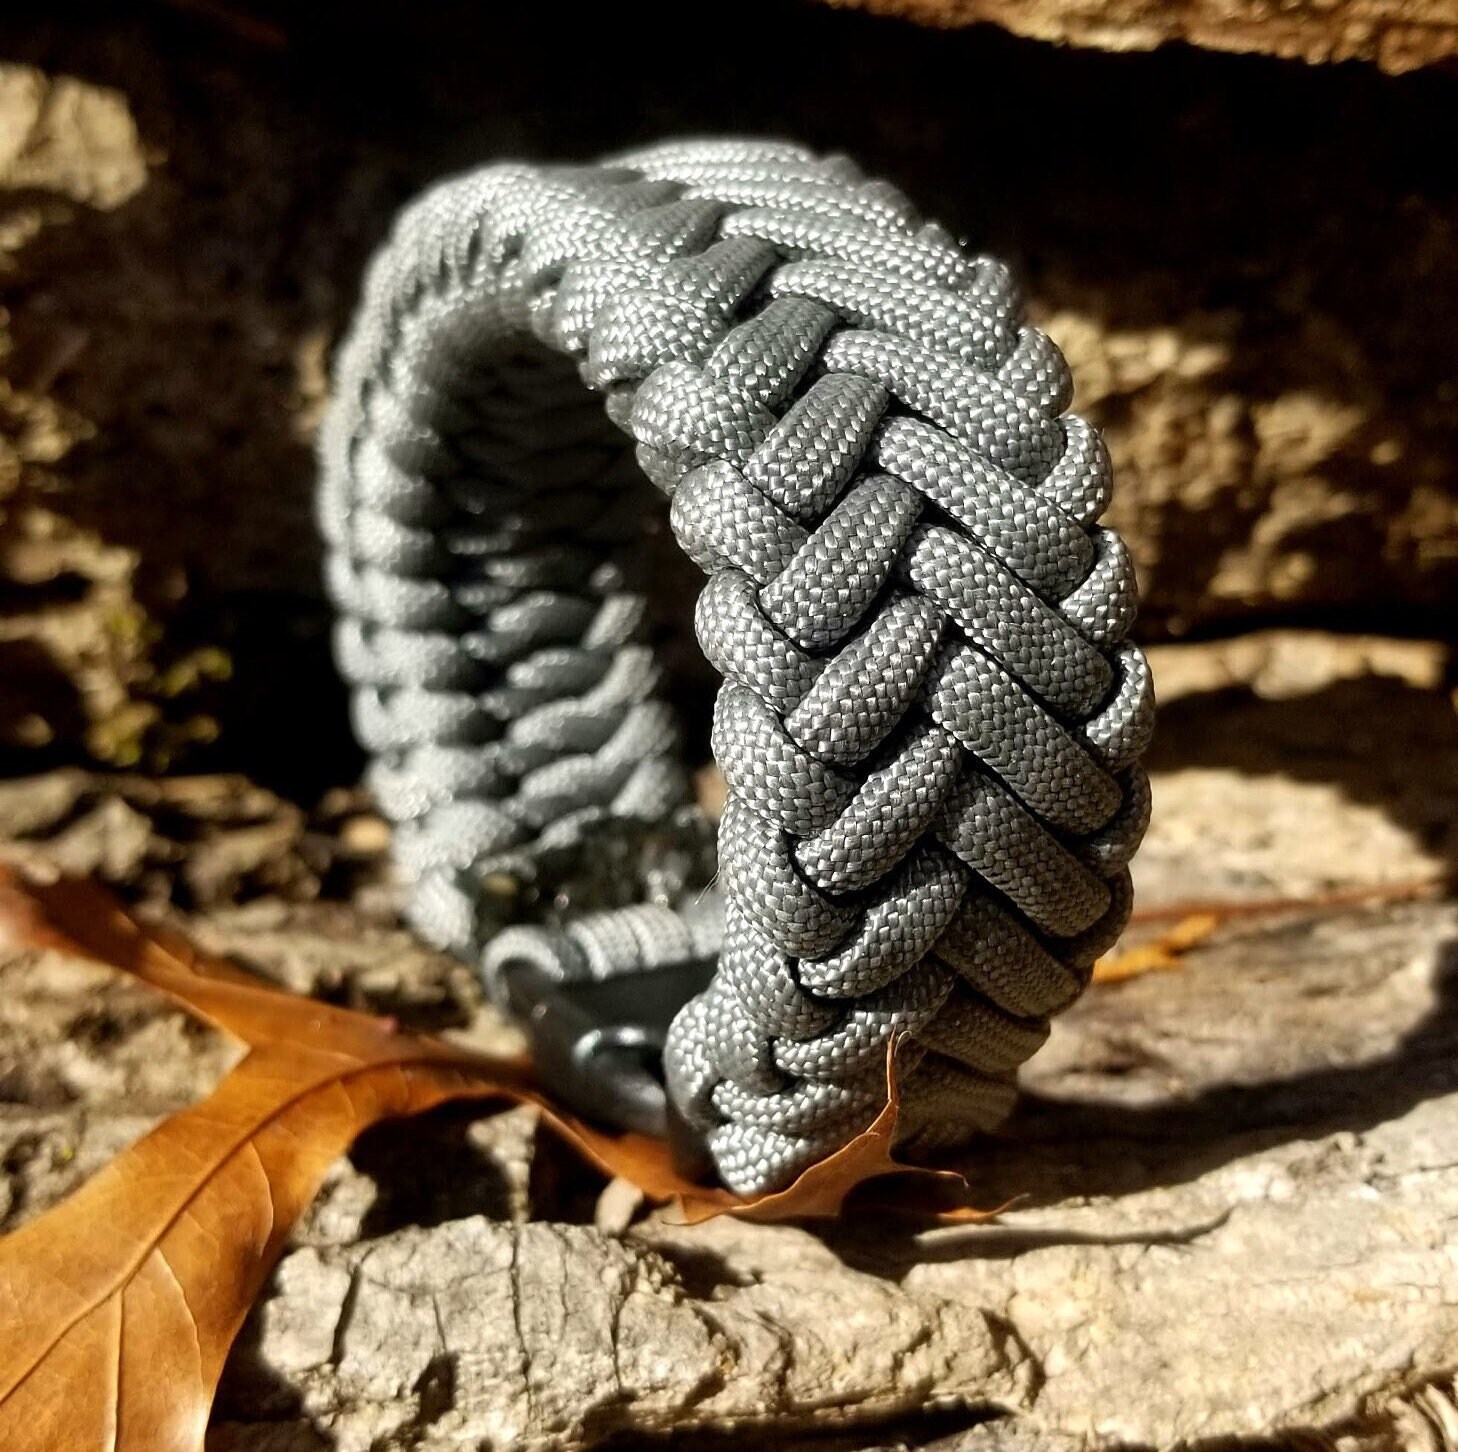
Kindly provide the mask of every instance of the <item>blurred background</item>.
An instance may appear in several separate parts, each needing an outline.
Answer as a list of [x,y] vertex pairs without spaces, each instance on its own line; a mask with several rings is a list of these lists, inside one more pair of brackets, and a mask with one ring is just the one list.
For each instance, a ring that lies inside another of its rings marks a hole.
[[[973,241],[1012,260],[1039,320],[1072,360],[1080,408],[1106,429],[1120,475],[1111,521],[1130,538],[1141,569],[1145,642],[1248,641],[1200,653],[1189,694],[1240,712],[1238,728],[1203,731],[1181,677],[1161,749],[1203,766],[1255,771],[1283,739],[1304,747],[1285,768],[1310,779],[1336,771],[1322,754],[1350,755],[1343,778],[1366,801],[1389,797],[1380,764],[1410,725],[1453,745],[1448,647],[1458,630],[1458,253],[1458,26],[1439,4],[1400,24],[1382,4],[1283,8],[1278,22],[1238,6],[908,0],[905,17],[759,0],[687,16],[680,6],[593,7],[567,21],[555,8],[178,0],[92,5],[7,6],[0,36],[0,765],[8,777],[49,775],[5,813],[10,835],[52,835],[103,809],[115,840],[95,864],[116,877],[147,834],[268,826],[255,845],[290,839],[359,772],[328,650],[311,516],[311,438],[364,259],[400,203],[432,177],[493,157],[579,158],[676,132],[768,133],[851,153]],[[1429,849],[1447,850],[1428,781],[1420,802],[1388,804]],[[314,892],[320,865],[266,860],[262,887]],[[241,773],[258,791],[179,793],[160,778]]]

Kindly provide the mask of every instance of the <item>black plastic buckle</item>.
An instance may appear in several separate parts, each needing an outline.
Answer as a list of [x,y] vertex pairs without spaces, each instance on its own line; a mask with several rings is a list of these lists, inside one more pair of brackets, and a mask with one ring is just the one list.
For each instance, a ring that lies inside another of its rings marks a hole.
[[534,963],[523,960],[506,963],[501,974],[511,1009],[528,1034],[537,1068],[556,1096],[586,1119],[670,1140],[680,1170],[695,1175],[703,1173],[704,1152],[669,1103],[664,1084],[662,1058],[670,1022],[687,1001],[709,986],[716,960],[709,958],[624,974],[609,979],[559,983]]

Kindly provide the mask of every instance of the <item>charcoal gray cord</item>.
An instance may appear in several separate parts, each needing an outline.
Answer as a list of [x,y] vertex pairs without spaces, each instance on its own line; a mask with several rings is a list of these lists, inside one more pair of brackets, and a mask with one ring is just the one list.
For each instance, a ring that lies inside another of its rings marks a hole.
[[[860,1129],[883,1101],[886,1044],[901,1032],[902,1138],[910,1153],[954,1145],[1005,1115],[1016,1072],[1127,920],[1130,859],[1148,820],[1149,788],[1138,763],[1153,724],[1149,669],[1126,637],[1136,610],[1134,575],[1122,541],[1097,525],[1111,482],[1099,435],[1066,408],[1071,381],[1054,344],[1027,324],[1004,266],[966,253],[887,185],[791,146],[731,141],[661,145],[591,168],[495,166],[440,185],[409,208],[372,264],[323,434],[320,509],[339,624],[336,649],[420,931],[479,962],[495,993],[504,964],[526,958],[560,978],[603,977],[719,950],[713,985],[679,1012],[665,1054],[670,1096],[735,1190],[773,1189]],[[637,467],[667,495],[678,545],[708,574],[695,617],[702,652],[722,676],[711,743],[729,790],[717,840],[719,903],[677,880],[655,900],[550,926],[489,931],[491,884],[550,880],[554,862],[611,852],[615,825],[684,826],[694,811],[645,616],[639,474],[590,395],[634,442]]]

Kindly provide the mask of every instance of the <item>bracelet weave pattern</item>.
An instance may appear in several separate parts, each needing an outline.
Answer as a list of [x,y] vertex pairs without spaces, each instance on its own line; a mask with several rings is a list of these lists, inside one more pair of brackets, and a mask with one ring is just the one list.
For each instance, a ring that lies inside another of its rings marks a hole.
[[[705,142],[662,146],[588,168],[496,166],[439,186],[406,211],[371,268],[323,435],[320,510],[339,625],[336,650],[422,932],[481,961],[489,984],[509,957],[530,957],[560,976],[622,973],[720,947],[714,984],[675,1020],[665,1060],[670,1097],[705,1140],[727,1185],[745,1192],[775,1188],[862,1128],[884,1099],[886,1046],[901,1033],[902,1133],[910,1151],[947,1147],[1000,1120],[1012,1101],[1014,1074],[1124,925],[1131,901],[1127,865],[1148,821],[1149,791],[1138,761],[1152,731],[1153,699],[1146,661],[1125,639],[1138,604],[1127,549],[1096,522],[1109,497],[1110,466],[1097,432],[1066,409],[1071,382],[1058,349],[1027,324],[1004,266],[966,253],[889,186],[788,145]],[[595,823],[670,820],[690,799],[640,593],[625,565],[642,528],[632,460],[666,494],[678,544],[708,575],[694,618],[704,654],[722,676],[711,741],[729,790],[717,845],[722,904],[647,905],[482,940],[481,881],[495,871],[531,873],[549,852],[591,847]]]

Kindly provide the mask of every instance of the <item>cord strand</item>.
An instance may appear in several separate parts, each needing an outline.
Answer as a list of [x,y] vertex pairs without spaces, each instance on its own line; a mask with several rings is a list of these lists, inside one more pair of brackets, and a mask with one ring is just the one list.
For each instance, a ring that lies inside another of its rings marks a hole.
[[[1149,669],[1127,637],[1137,603],[1128,550],[1096,521],[1110,494],[1109,461],[1096,432],[1067,409],[1071,379],[1056,346],[1027,323],[1005,267],[966,253],[889,186],[791,146],[741,141],[666,144],[587,168],[492,167],[441,185],[405,211],[370,269],[321,441],[320,517],[340,620],[335,647],[420,932],[479,962],[498,995],[503,963],[524,956],[558,977],[606,977],[717,951],[716,979],[673,1023],[665,1063],[669,1093],[737,1191],[774,1189],[862,1127],[880,1094],[887,1041],[902,1034],[903,1134],[912,1149],[941,1149],[995,1123],[1011,1103],[1014,1075],[1128,917],[1128,862],[1146,826],[1150,794],[1138,762],[1153,725]],[[721,908],[694,900],[692,801],[643,592],[644,476],[668,496],[673,535],[708,577],[694,617],[704,655],[723,676],[711,741],[729,790],[717,840]],[[627,872],[639,901],[548,927],[496,930],[486,884],[505,877],[549,888],[568,862],[599,861],[607,875],[652,839],[657,878]]]

